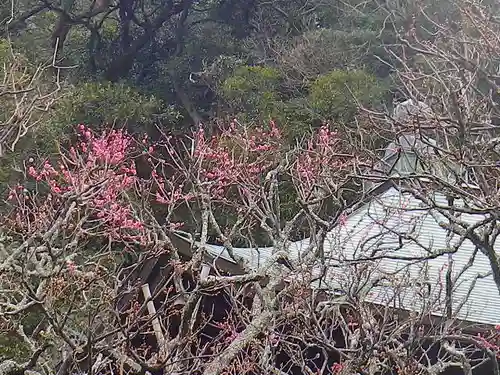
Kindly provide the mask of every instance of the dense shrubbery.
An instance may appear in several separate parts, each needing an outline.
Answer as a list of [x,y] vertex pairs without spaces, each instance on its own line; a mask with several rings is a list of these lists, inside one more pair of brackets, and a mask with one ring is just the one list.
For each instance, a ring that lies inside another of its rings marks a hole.
[[172,106],[165,105],[161,100],[153,96],[141,94],[138,90],[124,84],[90,82],[78,85],[73,88],[56,104],[49,121],[45,123],[43,130],[44,142],[56,139],[61,140],[71,131],[73,126],[80,123],[86,123],[95,127],[103,124],[125,126],[137,130],[144,130],[154,125],[165,124],[173,124],[179,119],[180,115]]
[[288,95],[283,85],[283,77],[277,69],[270,68],[245,66],[238,69],[224,81],[221,90],[221,95],[229,107],[241,118],[247,120],[260,121],[272,118],[284,125],[286,131],[292,139],[303,135],[323,122],[330,120],[345,122],[353,121],[354,117],[358,111],[360,106],[371,108],[375,108],[381,104],[385,98],[386,90],[386,83],[369,73],[361,70],[333,70],[321,75],[312,75],[315,79],[311,80],[302,94],[294,98],[287,99]]
[[380,44],[376,32],[366,29],[344,30],[321,28],[317,30],[309,31],[291,40],[284,40],[276,46],[275,57],[279,68],[282,72],[288,85],[301,87],[317,77],[339,69],[366,69],[372,72],[376,72],[382,63],[377,61],[373,56]]
[[279,87],[281,78],[279,73],[276,69],[268,67],[252,66],[244,66],[237,69],[232,76],[228,77],[222,84],[221,91],[223,97],[231,107],[232,109],[250,116],[269,115],[274,111],[276,103],[280,100]]
[[325,118],[346,121],[352,120],[360,106],[371,107],[379,105],[382,101],[384,93],[383,85],[374,76],[360,70],[350,71],[335,70],[327,74],[321,76],[312,83],[310,89],[309,100],[312,108]]

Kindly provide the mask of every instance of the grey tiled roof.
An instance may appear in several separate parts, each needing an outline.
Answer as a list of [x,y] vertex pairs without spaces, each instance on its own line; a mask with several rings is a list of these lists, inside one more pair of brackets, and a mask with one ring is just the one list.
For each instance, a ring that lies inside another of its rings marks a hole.
[[[324,245],[325,263],[328,267],[325,277],[315,286],[332,290],[353,289],[353,280],[359,280],[361,273],[366,280],[382,280],[381,285],[370,289],[370,293],[360,289],[361,294],[369,302],[385,304],[408,310],[419,309],[425,301],[433,301],[435,314],[440,315],[444,312],[445,289],[445,274],[450,266],[454,280],[453,291],[453,312],[457,318],[471,322],[491,324],[500,324],[500,295],[491,275],[488,259],[467,240],[460,244],[460,237],[450,234],[438,224],[447,220],[435,211],[428,209],[417,199],[391,188],[349,216],[346,221],[328,234]],[[259,249],[235,248],[234,253],[245,260],[250,268],[258,270],[271,256],[273,249],[268,247]],[[297,265],[310,242],[306,240],[291,243],[288,249],[289,258]],[[211,255],[231,261],[229,254],[222,246],[209,245],[207,250]],[[475,223],[483,218],[478,215],[464,215],[460,218],[469,223]],[[446,196],[435,195],[435,199],[439,204],[446,205]],[[458,244],[458,249],[451,254],[452,247]],[[366,268],[362,272],[361,265]],[[397,294],[398,298],[391,298]]]
[[[330,251],[332,262],[343,263],[358,259],[371,259],[371,277],[387,276],[392,279],[391,283],[402,287],[401,300],[397,301],[389,300],[394,288],[380,287],[367,298],[375,302],[392,302],[402,308],[410,310],[418,307],[424,300],[417,295],[431,290],[430,296],[441,309],[436,309],[436,314],[440,315],[444,309],[445,291],[445,275],[450,266],[454,281],[452,298],[455,315],[459,318],[467,321],[492,324],[500,323],[500,294],[491,274],[491,269],[487,257],[468,240],[461,242],[459,235],[452,235],[439,224],[447,223],[447,219],[434,210],[427,209],[421,201],[409,195],[404,195],[395,189],[391,189],[386,192],[349,217],[345,226],[331,232],[325,245]],[[344,267],[331,269],[328,279],[335,281],[342,277],[342,273],[353,273]],[[460,219],[470,224],[476,223],[485,217],[478,215],[463,215]],[[447,206],[446,196],[436,194],[434,198],[438,205]],[[400,280],[395,282],[394,276],[398,276]]]

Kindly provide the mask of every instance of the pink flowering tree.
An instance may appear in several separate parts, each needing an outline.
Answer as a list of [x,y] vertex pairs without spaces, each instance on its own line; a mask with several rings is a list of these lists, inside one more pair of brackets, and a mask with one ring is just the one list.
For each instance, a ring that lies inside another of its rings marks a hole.
[[[436,307],[424,296],[425,309],[401,322],[389,306],[368,304],[364,299],[377,285],[369,285],[370,273],[376,271],[376,263],[346,268],[340,283],[340,292],[334,295],[314,286],[324,278],[326,260],[322,249],[329,231],[344,226],[349,187],[358,182],[360,170],[370,159],[329,126],[322,126],[311,138],[290,147],[275,124],[249,128],[235,122],[211,132],[201,128],[186,136],[163,134],[161,138],[134,137],[119,129],[96,133],[83,125],[77,127],[77,141],[52,160],[26,160],[26,179],[10,190],[6,198],[9,209],[2,220],[0,246],[0,327],[20,341],[23,352],[0,363],[0,375],[34,372],[41,374],[104,373],[225,374],[366,374],[385,373],[438,375],[439,365],[421,359],[435,341],[454,342],[453,334],[469,341],[475,348],[492,357],[498,354],[498,332],[494,330],[472,335],[459,328],[443,330],[443,325],[424,325]],[[267,256],[258,267],[239,256],[234,245],[242,242],[248,246],[273,245]],[[301,229],[310,234],[299,259],[288,254],[291,241]],[[231,262],[221,263],[207,248],[213,242],[224,245]],[[282,207],[290,195],[294,201],[294,211],[285,215]],[[408,346],[408,334],[416,332],[420,335]],[[395,283],[395,296],[399,296],[405,286]],[[443,368],[454,361],[450,353]]]
[[[131,258],[137,267],[155,257],[166,256],[173,268],[173,281],[158,292],[169,300],[175,294],[188,293],[181,281],[185,274],[195,275],[200,271],[209,237],[230,247],[236,237],[245,237],[250,242],[255,229],[261,229],[267,243],[284,247],[287,239],[307,214],[319,215],[320,202],[327,199],[339,199],[331,182],[342,185],[354,176],[358,159],[337,134],[324,127],[304,146],[290,147],[285,144],[280,131],[274,123],[260,128],[246,128],[235,122],[211,135],[201,127],[186,137],[167,135],[153,141],[145,137],[134,137],[121,130],[112,130],[97,134],[83,124],[76,127],[77,139],[70,148],[54,158],[43,160],[26,159],[26,180],[11,189],[6,198],[8,210],[2,222],[1,285],[8,293],[2,294],[0,305],[2,327],[20,339],[26,354],[26,361],[8,362],[5,366],[16,371],[53,366],[54,355],[70,367],[86,366],[82,349],[89,340],[86,317],[91,317],[90,330],[101,338],[95,342],[96,355],[105,356],[103,364],[124,362],[128,369],[152,368],[173,360],[172,369],[180,366],[179,358],[187,356],[189,351],[180,349],[174,360],[157,347],[165,333],[155,336],[156,346],[140,345],[136,352],[124,349],[150,325],[162,324],[149,309],[143,306],[147,291],[134,294],[135,283],[124,285],[131,266],[123,263],[123,257]],[[220,360],[205,361],[203,356],[195,363],[201,368],[208,362],[207,371],[222,371],[221,362],[241,339],[231,323],[215,323],[221,332],[220,340],[215,337],[207,349],[220,354]],[[171,243],[172,233],[188,230],[201,241],[190,262],[181,262],[182,251]],[[283,182],[293,190],[301,207],[289,221],[282,220],[279,200]],[[121,317],[116,315],[117,302],[131,290],[134,297]],[[198,292],[185,301],[181,316],[186,320],[193,312],[188,309],[191,297],[198,304],[204,294]],[[197,337],[192,326],[189,332],[179,332],[169,339],[181,346],[186,337]],[[22,323],[27,316],[40,322],[36,327],[25,327]],[[260,280],[264,274],[251,275],[253,271],[242,264],[252,281]],[[272,285],[282,281],[285,274],[281,270]],[[224,281],[204,280],[218,288]],[[220,220],[221,213],[232,215],[232,220]],[[231,314],[226,318],[236,322],[241,318]],[[168,306],[158,307],[175,315]],[[121,332],[114,327],[122,323]],[[255,332],[254,339],[262,333]]]

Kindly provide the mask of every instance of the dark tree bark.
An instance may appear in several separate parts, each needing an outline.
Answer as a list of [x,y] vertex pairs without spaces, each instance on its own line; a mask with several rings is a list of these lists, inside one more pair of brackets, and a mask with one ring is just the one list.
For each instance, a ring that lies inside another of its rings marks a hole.
[[196,108],[192,102],[179,83],[177,78],[172,74],[171,75],[175,92],[177,97],[188,114],[191,118],[195,126],[200,125],[203,121],[202,117],[201,117]]
[[7,20],[5,24],[5,28],[2,27],[0,30],[0,36],[6,35],[9,31],[15,31],[22,28],[26,26],[26,22],[32,17],[36,15],[41,12],[47,8],[45,4],[44,5],[40,5],[30,10],[23,13],[18,17],[10,20]]
[[109,8],[110,0],[95,0],[92,4],[88,12],[80,15],[71,15],[68,9],[57,9],[50,7],[52,10],[56,10],[59,14],[59,18],[52,34],[52,46],[57,49],[56,52],[58,56],[62,53],[66,39],[72,26],[76,24],[85,24],[91,18],[106,11]]
[[121,43],[121,47],[124,52],[129,49],[131,42],[130,29],[130,25],[133,15],[133,8],[135,1],[133,0],[121,0],[119,6],[120,25]]
[[160,29],[167,20],[183,11],[186,3],[190,3],[190,0],[186,0],[179,4],[173,4],[173,0],[169,0],[151,25],[147,25],[142,35],[132,42],[127,50],[123,51],[123,53],[111,62],[105,74],[105,78],[111,82],[115,82],[129,73],[138,54],[153,38],[158,30]]
[[61,12],[51,37],[52,41],[52,46],[56,51],[56,53],[59,57],[63,50],[64,44],[72,26],[72,22],[71,18],[67,13]]

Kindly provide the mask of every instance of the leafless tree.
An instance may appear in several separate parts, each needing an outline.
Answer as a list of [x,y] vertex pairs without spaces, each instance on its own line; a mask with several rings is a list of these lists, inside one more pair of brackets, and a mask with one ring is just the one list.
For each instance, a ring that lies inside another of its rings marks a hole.
[[60,95],[61,87],[59,77],[59,70],[52,61],[44,65],[34,65],[23,56],[14,51],[8,40],[2,42],[0,94],[1,101],[0,108],[0,157],[8,151],[13,152],[20,140],[39,125],[46,117],[48,111]]
[[[424,116],[406,116],[402,122],[393,117],[380,122],[386,131],[388,120],[393,130],[386,137],[396,139],[402,134],[409,134],[426,144],[432,152],[426,151],[424,155],[418,155],[418,178],[407,179],[403,189],[408,190],[444,215],[449,221],[446,228],[472,242],[489,260],[494,279],[500,291],[500,271],[498,259],[498,252],[495,248],[499,224],[497,219],[498,203],[498,76],[500,49],[498,34],[498,2],[468,1],[454,0],[441,3],[446,12],[438,12],[425,2],[408,2],[404,8],[387,6],[387,27],[393,27],[400,43],[385,47],[397,62],[390,66],[398,83],[403,86],[409,101],[427,103],[433,114]],[[436,190],[449,197],[449,204],[439,207],[431,196]],[[474,215],[478,224],[474,226],[465,223],[464,214]],[[402,18],[411,21],[402,23]]]

